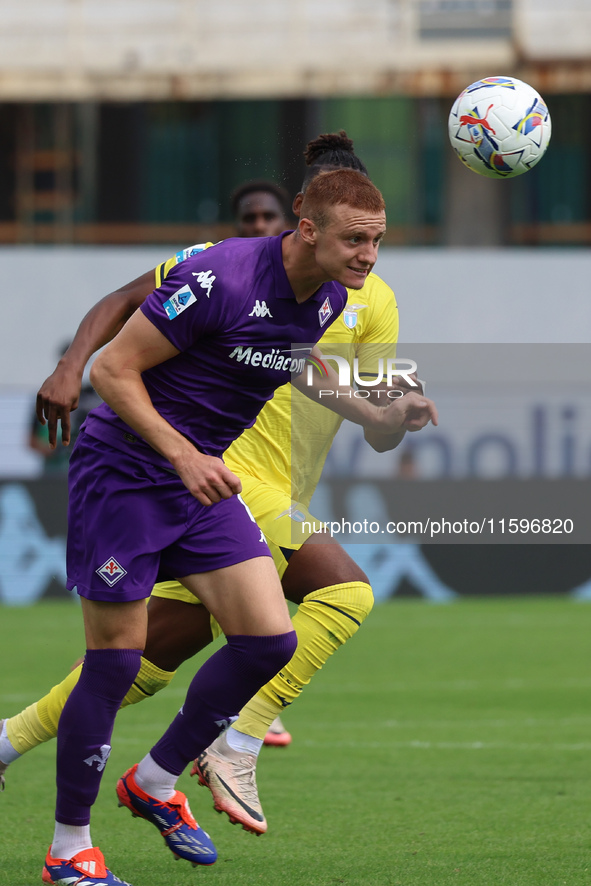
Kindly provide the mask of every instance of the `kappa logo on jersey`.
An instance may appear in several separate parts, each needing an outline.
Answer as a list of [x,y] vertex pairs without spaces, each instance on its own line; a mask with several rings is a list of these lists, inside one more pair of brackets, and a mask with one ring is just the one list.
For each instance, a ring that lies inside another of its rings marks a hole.
[[364,304],[351,304],[346,307],[343,313],[343,322],[347,328],[352,329],[357,325],[358,317],[358,312],[368,306]]
[[96,572],[110,587],[114,586],[117,582],[127,574],[126,570],[113,558],[109,558],[103,565],[96,570]]
[[192,272],[193,276],[195,277],[201,288],[205,289],[208,299],[211,292],[212,286],[216,279],[211,270],[196,272]]
[[111,753],[111,745],[103,744],[100,749],[99,754],[95,754],[85,759],[83,762],[92,767],[95,762],[97,763],[97,771],[102,772]]
[[321,327],[325,325],[329,318],[332,316],[333,312],[328,295],[327,297],[319,310],[319,322]]
[[267,305],[265,299],[261,302],[257,299],[254,306],[252,310],[248,316],[251,317],[255,316],[263,318],[264,317],[272,317],[270,310]]
[[187,283],[185,286],[175,292],[163,305],[170,321],[176,317],[197,300],[195,295]]

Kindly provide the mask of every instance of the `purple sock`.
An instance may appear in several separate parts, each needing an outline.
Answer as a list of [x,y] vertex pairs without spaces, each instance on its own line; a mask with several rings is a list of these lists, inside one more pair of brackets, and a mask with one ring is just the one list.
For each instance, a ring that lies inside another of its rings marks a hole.
[[190,761],[210,745],[220,732],[263,685],[267,683],[292,657],[297,646],[297,634],[293,631],[279,635],[267,636],[235,635],[227,637],[227,644],[208,659],[195,676],[189,688],[183,707],[164,735],[151,750],[151,756],[163,769],[179,776]]
[[90,822],[90,810],[96,799],[105,765],[110,752],[110,741],[116,714],[140,667],[141,651],[132,649],[87,650],[80,678],[65,704],[58,726],[56,819],[59,823],[79,826]]

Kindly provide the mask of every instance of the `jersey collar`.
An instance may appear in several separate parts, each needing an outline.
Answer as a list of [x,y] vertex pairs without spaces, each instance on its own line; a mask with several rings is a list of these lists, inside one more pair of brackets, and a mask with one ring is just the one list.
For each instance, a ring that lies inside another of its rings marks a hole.
[[[287,299],[294,300],[296,298],[286,273],[282,257],[282,240],[286,236],[295,232],[292,230],[287,230],[276,236],[268,238],[269,242],[269,254],[272,260],[271,266],[275,284],[275,294],[278,299]],[[321,302],[326,298],[327,292],[326,287],[338,287],[342,286],[335,281],[328,281],[327,283],[321,284],[319,288],[306,302]]]

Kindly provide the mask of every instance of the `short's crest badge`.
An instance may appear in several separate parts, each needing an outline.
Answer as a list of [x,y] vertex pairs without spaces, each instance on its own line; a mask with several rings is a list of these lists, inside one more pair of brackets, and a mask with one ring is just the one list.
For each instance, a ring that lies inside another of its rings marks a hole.
[[103,565],[96,570],[96,573],[111,587],[114,585],[127,574],[126,570],[120,565],[116,559],[111,557],[107,559]]

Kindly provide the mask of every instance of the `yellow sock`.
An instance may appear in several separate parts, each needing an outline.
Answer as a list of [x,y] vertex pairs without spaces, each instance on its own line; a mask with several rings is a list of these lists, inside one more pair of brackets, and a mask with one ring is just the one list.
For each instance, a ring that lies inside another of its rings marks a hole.
[[[8,719],[6,723],[7,737],[17,753],[22,754],[56,736],[60,715],[66,701],[79,678],[82,666],[78,665],[60,684],[53,687],[47,695],[18,714]],[[164,671],[142,657],[140,670],[133,685],[131,686],[122,703],[122,707],[144,700],[168,685],[176,672]]]
[[322,588],[306,596],[292,620],[298,639],[298,647],[290,662],[268,683],[261,689],[241,711],[238,720],[232,725],[236,730],[263,740],[269,726],[282,710],[294,701],[316,672],[341,645],[355,633],[373,607],[373,594],[369,585],[361,582],[352,582]]
[[64,704],[78,680],[81,669],[81,665],[75,669],[59,684],[53,687],[47,695],[18,714],[8,719],[6,726],[8,739],[17,752],[22,754],[57,735],[57,727]]
[[136,678],[123,700],[121,706],[122,708],[139,702],[147,698],[152,696],[169,684],[177,671],[168,672],[161,669],[143,657],[142,656],[140,669]]
[[6,734],[12,746],[18,754],[22,754],[54,737],[54,734],[46,729],[41,722],[37,711],[38,701],[6,721]]

